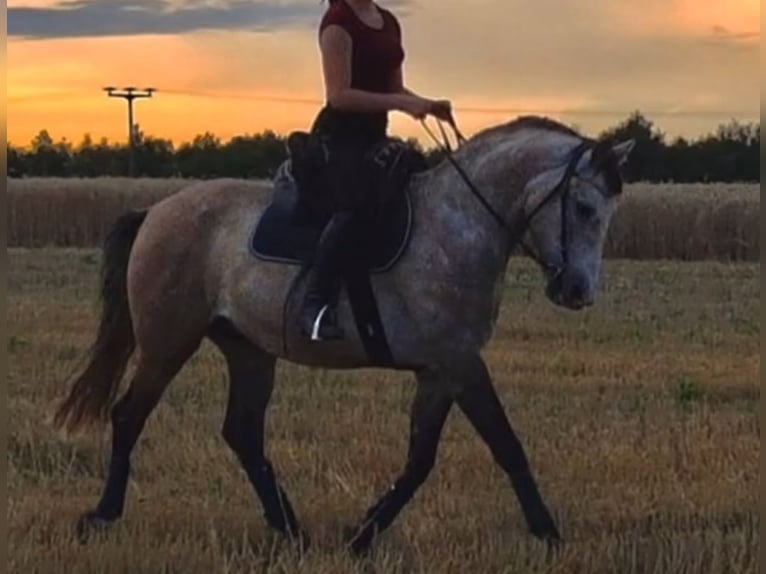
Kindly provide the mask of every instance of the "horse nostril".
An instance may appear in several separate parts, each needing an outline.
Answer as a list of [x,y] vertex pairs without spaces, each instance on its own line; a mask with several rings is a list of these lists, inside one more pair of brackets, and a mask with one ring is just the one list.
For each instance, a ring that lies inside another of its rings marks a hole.
[[563,273],[557,273],[550,277],[546,288],[546,292],[549,298],[556,299],[560,297],[565,294],[563,278]]
[[571,300],[576,301],[581,301],[583,298],[584,290],[582,285],[579,281],[575,281],[570,288],[569,295]]
[[585,279],[580,277],[581,278],[575,278],[570,284],[567,294],[570,301],[580,304],[587,305],[591,304],[590,298],[587,296],[588,292],[587,283]]

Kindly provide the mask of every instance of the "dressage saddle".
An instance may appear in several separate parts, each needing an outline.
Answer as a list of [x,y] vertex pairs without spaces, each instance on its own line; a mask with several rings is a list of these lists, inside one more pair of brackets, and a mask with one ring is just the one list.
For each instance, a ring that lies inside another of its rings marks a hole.
[[[408,185],[413,174],[426,169],[427,165],[424,156],[406,143],[391,138],[372,148],[363,158],[364,177],[353,178],[366,188],[351,191],[365,200],[354,208],[354,223],[348,239],[342,280],[347,292],[357,329],[365,349],[373,364],[391,367],[393,360],[370,280],[370,275],[383,273],[391,269],[406,250],[413,226],[413,208]],[[310,265],[322,231],[340,202],[345,200],[332,194],[338,179],[354,174],[353,165],[333,166],[333,152],[322,138],[296,131],[287,138],[289,158],[280,166],[274,179],[273,199],[254,227],[250,243],[250,251],[256,258],[306,268]],[[301,281],[301,273],[294,280]]]
[[[332,178],[346,175],[333,174],[327,158],[331,153],[320,139],[303,132],[295,132],[288,137],[289,158],[280,166],[274,179],[272,201],[255,226],[250,245],[252,254],[260,259],[294,265],[309,264],[320,235],[332,214],[332,199],[328,190],[332,185]],[[413,174],[426,168],[424,156],[405,143],[391,139],[371,149],[365,157],[368,189],[357,190],[359,197],[367,197],[366,204],[355,210],[355,228],[350,235],[348,260],[352,266],[369,273],[382,273],[391,269],[406,249],[413,223],[412,203],[407,184]]]

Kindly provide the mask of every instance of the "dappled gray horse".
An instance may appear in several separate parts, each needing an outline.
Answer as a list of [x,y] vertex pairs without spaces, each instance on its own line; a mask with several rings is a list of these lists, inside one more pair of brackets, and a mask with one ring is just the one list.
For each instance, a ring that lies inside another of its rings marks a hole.
[[[470,139],[453,156],[465,177],[448,161],[414,176],[409,185],[415,220],[409,245],[394,268],[371,278],[396,369],[414,371],[418,385],[412,407],[408,458],[404,472],[348,535],[353,551],[366,550],[375,535],[388,527],[428,475],[434,463],[442,427],[454,402],[465,414],[510,478],[532,535],[549,540],[558,540],[557,528],[539,492],[522,447],[504,413],[479,352],[489,342],[499,313],[506,267],[513,247],[523,240],[524,250],[540,263],[547,280],[546,293],[552,302],[576,310],[593,303],[598,287],[603,243],[621,185],[618,169],[634,146],[632,141],[615,144],[591,141],[553,121],[532,116],[486,130]],[[297,267],[255,259],[247,248],[252,229],[273,196],[271,187],[240,181],[222,180],[194,184],[145,211],[127,214],[118,221],[104,244],[103,311],[91,359],[57,412],[56,423],[71,430],[106,419],[111,411],[112,455],[104,492],[95,510],[84,515],[77,525],[81,536],[104,528],[123,513],[131,452],[146,421],[166,387],[207,336],[222,351],[229,369],[230,389],[222,435],[239,458],[262,503],[269,526],[294,537],[302,535],[295,513],[264,452],[264,417],[273,387],[276,359],[327,368],[359,368],[371,365],[353,321],[346,296],[339,300],[338,315],[347,336],[343,341],[315,342],[302,338],[294,328],[301,288],[290,290]],[[127,392],[116,402],[120,382],[135,352],[135,369]]]

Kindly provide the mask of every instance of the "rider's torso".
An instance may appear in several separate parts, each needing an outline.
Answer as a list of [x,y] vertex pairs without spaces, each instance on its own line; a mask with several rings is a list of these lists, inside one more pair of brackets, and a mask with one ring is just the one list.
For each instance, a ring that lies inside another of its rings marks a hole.
[[[352,39],[351,88],[376,93],[389,93],[392,88],[392,79],[404,60],[404,52],[401,41],[401,30],[398,22],[391,12],[378,7],[384,25],[380,28],[374,28],[363,21],[344,0],[340,0],[331,4],[320,23],[319,34],[328,26],[337,25],[344,29]],[[337,140],[357,144],[365,144],[385,137],[387,126],[387,112],[359,113],[342,111],[325,106],[315,121],[314,129],[330,134]]]

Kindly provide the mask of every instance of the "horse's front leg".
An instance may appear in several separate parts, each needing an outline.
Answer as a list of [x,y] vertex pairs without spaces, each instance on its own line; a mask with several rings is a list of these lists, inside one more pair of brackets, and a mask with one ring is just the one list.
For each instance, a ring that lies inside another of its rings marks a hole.
[[387,528],[425,480],[433,466],[442,429],[452,403],[456,402],[489,447],[495,459],[509,476],[520,503],[531,532],[536,536],[553,542],[559,540],[559,534],[531,473],[524,450],[510,425],[492,385],[486,366],[477,354],[418,372],[418,386],[411,413],[411,432],[407,463],[404,471],[387,493],[369,509],[363,522],[353,530],[350,540],[351,549],[357,553],[368,550],[374,536]]
[[408,455],[404,471],[385,495],[380,498],[368,511],[363,522],[349,532],[349,544],[352,551],[358,554],[368,549],[374,537],[388,527],[426,479],[434,464],[441,432],[453,401],[448,389],[435,371],[424,370],[417,373],[417,388],[411,411],[410,436]]
[[453,388],[455,401],[492,452],[494,459],[508,475],[519,501],[530,531],[535,536],[550,542],[556,542],[561,539],[553,519],[542,498],[532,474],[525,452],[504,411],[492,384],[490,376],[485,364],[480,356],[476,355],[452,365],[449,372],[454,382]]

